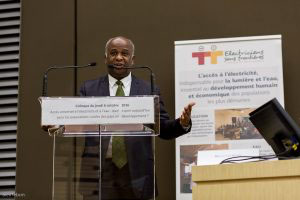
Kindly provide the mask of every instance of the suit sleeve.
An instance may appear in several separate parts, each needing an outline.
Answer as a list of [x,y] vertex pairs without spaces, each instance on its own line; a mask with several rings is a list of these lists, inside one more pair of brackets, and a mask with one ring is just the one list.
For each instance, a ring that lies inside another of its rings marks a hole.
[[83,86],[80,87],[80,96],[86,96],[85,85],[85,83],[81,85]]
[[176,120],[171,120],[166,110],[165,111],[164,103],[161,97],[159,89],[157,89],[156,92],[157,95],[159,95],[160,101],[160,133],[159,137],[163,139],[173,139],[190,132],[191,127],[190,129],[186,130],[181,126],[179,118],[175,119]]

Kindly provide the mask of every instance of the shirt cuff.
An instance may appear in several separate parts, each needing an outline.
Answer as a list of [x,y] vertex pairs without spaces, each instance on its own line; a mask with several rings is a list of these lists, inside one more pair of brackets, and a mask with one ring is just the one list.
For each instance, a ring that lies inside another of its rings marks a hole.
[[191,127],[191,126],[190,122],[188,126],[185,126],[181,125],[184,131],[188,131]]

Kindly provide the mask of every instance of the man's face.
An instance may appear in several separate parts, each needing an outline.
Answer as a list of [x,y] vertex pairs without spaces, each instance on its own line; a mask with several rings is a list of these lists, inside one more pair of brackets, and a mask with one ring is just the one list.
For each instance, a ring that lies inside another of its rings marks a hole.
[[124,67],[129,67],[133,65],[134,61],[133,48],[130,42],[127,40],[123,38],[115,38],[108,44],[107,49],[107,54],[105,57],[105,63],[108,67],[108,65],[112,65],[116,68],[108,68],[108,71],[110,75],[119,80],[125,77],[130,73],[130,69],[124,69]]

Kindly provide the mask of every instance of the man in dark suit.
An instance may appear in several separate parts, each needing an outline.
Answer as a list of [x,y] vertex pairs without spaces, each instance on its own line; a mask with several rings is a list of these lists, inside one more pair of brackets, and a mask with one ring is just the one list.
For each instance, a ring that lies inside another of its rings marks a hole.
[[[154,157],[152,149],[152,137],[125,137],[121,138],[124,145],[124,155],[121,163],[114,161],[114,155],[122,150],[114,150],[114,137],[101,137],[100,142],[98,138],[86,138],[85,145],[85,149],[82,158],[82,167],[81,172],[82,183],[86,180],[91,181],[90,179],[84,179],[86,168],[86,161],[92,159],[99,159],[99,143],[101,146],[101,165],[99,170],[99,164],[96,169],[101,171],[101,187],[97,186],[95,190],[99,189],[101,192],[91,191],[91,187],[85,191],[81,186],[81,192],[86,199],[94,197],[101,194],[101,199],[151,199],[157,194],[154,179]],[[105,65],[114,67],[108,67],[108,75],[99,78],[99,79],[87,81],[81,86],[80,93],[83,96],[114,96],[120,94],[124,96],[147,95],[151,95],[151,88],[149,83],[139,79],[132,75],[129,69],[123,67],[131,67],[134,63],[134,46],[131,40],[124,37],[116,37],[109,40],[106,45],[105,52]],[[190,131],[191,127],[191,111],[194,103],[188,104],[184,109],[180,118],[170,121],[169,116],[164,107],[164,104],[160,97],[160,137],[164,139],[172,139],[182,135]],[[156,94],[159,95],[159,90],[156,88]],[[95,181],[99,180],[98,176]]]

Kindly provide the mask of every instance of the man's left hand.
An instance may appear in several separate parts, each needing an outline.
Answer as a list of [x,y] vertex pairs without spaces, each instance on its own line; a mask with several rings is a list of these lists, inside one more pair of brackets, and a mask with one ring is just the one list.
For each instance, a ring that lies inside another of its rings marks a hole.
[[188,127],[190,124],[191,116],[192,108],[196,103],[194,102],[189,103],[187,106],[185,106],[183,111],[180,117],[180,123],[182,127]]

